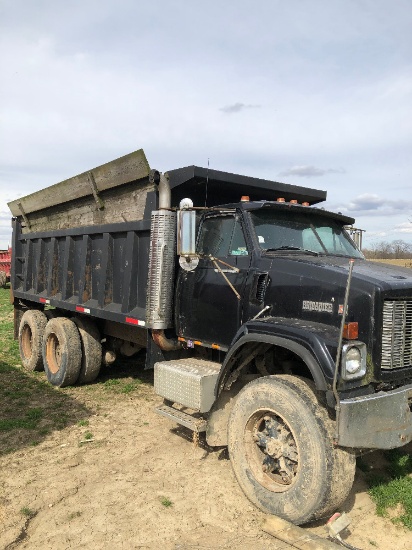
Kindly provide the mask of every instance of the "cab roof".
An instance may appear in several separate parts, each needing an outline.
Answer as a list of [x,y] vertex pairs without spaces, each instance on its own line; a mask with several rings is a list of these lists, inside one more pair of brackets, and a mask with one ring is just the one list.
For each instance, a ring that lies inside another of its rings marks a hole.
[[199,167],[194,165],[168,171],[169,179],[172,195],[172,206],[178,206],[181,199],[188,197],[192,199],[196,206],[213,206],[230,203],[238,203],[243,195],[249,196],[250,201],[274,201],[281,196],[285,201],[296,200],[300,203],[306,202],[312,205],[326,200],[327,191],[319,190],[236,174]]

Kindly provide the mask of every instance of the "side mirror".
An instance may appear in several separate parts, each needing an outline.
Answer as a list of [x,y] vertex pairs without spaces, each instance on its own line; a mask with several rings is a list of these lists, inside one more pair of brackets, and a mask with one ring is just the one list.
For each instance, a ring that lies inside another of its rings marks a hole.
[[177,253],[180,257],[179,263],[183,269],[190,271],[196,268],[198,264],[198,258],[196,254],[196,212],[190,209],[193,207],[193,202],[189,199],[183,199],[180,203],[180,209],[177,213]]

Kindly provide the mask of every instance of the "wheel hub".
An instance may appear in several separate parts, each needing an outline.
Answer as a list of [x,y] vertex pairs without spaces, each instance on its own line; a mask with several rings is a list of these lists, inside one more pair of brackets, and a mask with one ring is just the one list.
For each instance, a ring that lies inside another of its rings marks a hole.
[[273,414],[269,415],[265,415],[256,425],[253,438],[257,446],[263,454],[261,463],[263,472],[268,474],[281,484],[290,485],[295,477],[298,465],[298,453],[295,441],[290,430],[281,418]]

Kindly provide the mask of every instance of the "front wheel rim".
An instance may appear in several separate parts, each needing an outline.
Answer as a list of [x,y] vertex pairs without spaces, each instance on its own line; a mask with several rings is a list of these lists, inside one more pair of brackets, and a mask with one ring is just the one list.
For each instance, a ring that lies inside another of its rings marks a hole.
[[286,421],[274,411],[267,409],[257,411],[250,417],[245,426],[244,436],[246,456],[251,472],[257,481],[268,490],[278,493],[288,491],[296,482],[300,462],[298,446],[292,430]]

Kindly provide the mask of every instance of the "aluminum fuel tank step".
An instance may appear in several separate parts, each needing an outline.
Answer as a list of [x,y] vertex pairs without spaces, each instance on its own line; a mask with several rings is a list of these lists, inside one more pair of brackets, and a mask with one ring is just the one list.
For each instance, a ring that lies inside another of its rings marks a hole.
[[201,412],[209,412],[215,399],[215,390],[218,377],[221,367],[220,363],[194,358],[188,358],[179,360],[163,361],[156,363],[154,367],[154,388],[156,393],[161,396],[170,401]]

